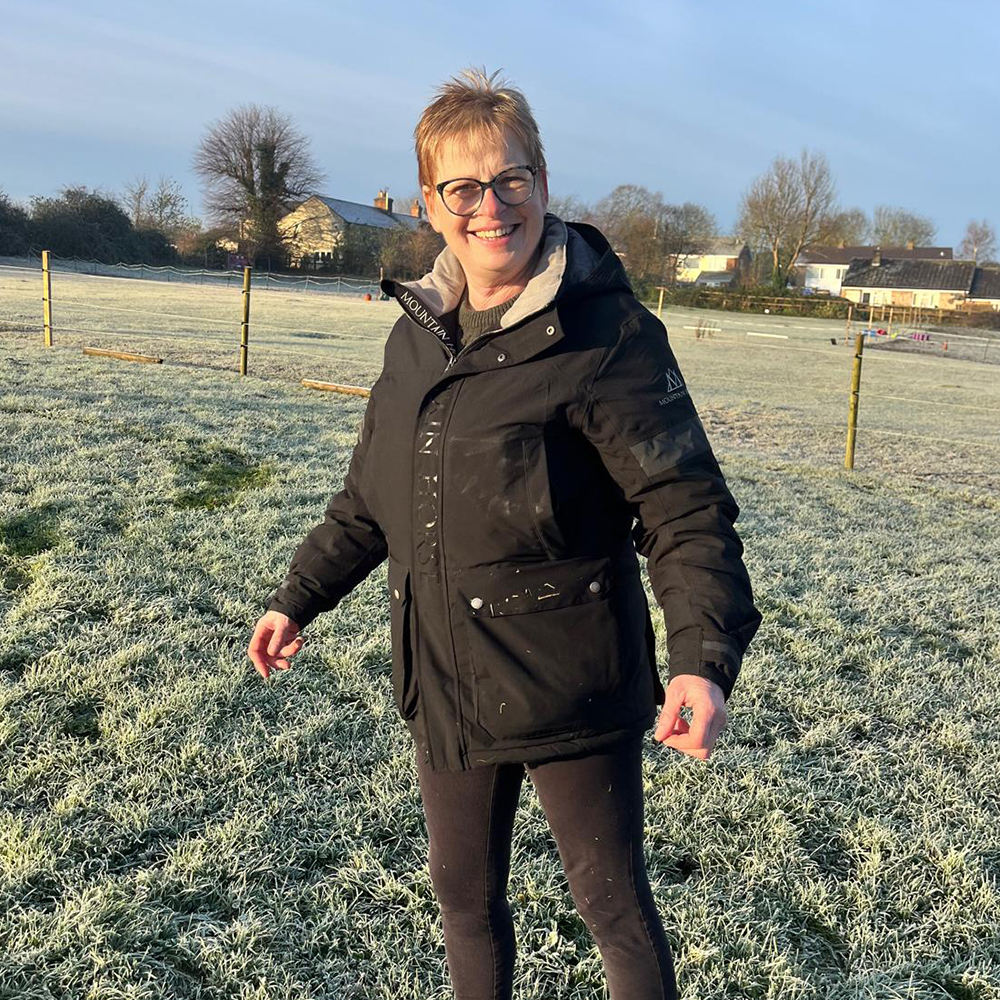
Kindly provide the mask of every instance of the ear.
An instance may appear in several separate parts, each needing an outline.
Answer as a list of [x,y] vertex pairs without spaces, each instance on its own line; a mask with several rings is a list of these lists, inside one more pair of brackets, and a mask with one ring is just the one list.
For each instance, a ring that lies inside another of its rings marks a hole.
[[423,195],[428,221],[435,232],[441,234],[441,228],[438,222],[438,214],[440,210],[437,199],[437,191],[432,187],[424,184],[421,189]]

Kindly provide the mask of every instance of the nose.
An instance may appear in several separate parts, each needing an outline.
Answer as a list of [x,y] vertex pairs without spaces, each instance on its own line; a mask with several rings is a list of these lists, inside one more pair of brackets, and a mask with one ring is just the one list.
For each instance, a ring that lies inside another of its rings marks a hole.
[[503,212],[506,207],[496,196],[493,189],[489,188],[484,193],[483,199],[477,212],[478,215],[484,215],[494,217]]

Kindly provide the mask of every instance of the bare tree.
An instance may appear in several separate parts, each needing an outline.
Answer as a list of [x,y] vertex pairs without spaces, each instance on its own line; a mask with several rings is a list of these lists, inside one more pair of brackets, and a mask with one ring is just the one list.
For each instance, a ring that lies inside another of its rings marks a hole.
[[125,183],[119,201],[136,229],[152,229],[161,232],[174,242],[184,233],[200,228],[200,222],[189,215],[187,199],[183,195],[180,183],[172,178],[160,176],[155,188],[151,188],[147,176],[143,175]]
[[784,288],[791,267],[802,251],[821,243],[835,209],[835,187],[825,154],[802,149],[798,161],[778,155],[766,172],[754,180],[742,197],[737,228],[739,234],[752,248],[770,253],[772,262],[772,283],[778,288]]
[[204,183],[206,208],[213,222],[230,228],[243,252],[254,259],[262,255],[284,257],[284,249],[277,222],[293,203],[314,193],[322,178],[311,157],[308,138],[299,132],[290,118],[273,107],[250,104],[239,106],[208,127],[195,153],[194,168]]
[[985,218],[984,219],[980,221],[971,220],[968,224],[964,237],[960,246],[960,253],[963,258],[978,262],[991,260],[997,254],[997,242],[995,230]]
[[932,244],[936,236],[936,228],[930,218],[896,207],[881,205],[874,208],[871,238],[874,243],[882,247],[889,246],[903,247],[911,242],[916,246],[927,246]]
[[859,246],[865,244],[869,237],[871,229],[871,223],[864,211],[856,207],[849,209],[843,209],[832,213],[828,219],[822,237],[822,242],[827,245]]
[[590,208],[580,199],[574,195],[565,196],[550,196],[548,204],[547,211],[566,221],[587,221],[590,214]]

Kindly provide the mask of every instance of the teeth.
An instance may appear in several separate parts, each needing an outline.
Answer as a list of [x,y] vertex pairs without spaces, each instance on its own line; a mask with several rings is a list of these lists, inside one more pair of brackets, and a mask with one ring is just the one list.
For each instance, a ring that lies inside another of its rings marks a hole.
[[500,238],[510,234],[513,230],[515,226],[511,225],[500,229],[484,231],[477,231],[474,235],[480,238],[491,239]]

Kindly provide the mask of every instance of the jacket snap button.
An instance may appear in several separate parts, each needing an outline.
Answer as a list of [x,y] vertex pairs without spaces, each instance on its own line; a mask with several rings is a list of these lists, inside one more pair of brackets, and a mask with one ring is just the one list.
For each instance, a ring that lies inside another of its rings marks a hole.
[[470,600],[470,604],[472,608],[478,610],[482,608],[484,603],[482,598],[478,597],[475,597]]
[[546,334],[550,336],[554,335],[555,334],[555,330],[554,326],[549,325],[546,329]]
[[398,600],[400,597],[400,593],[398,589],[394,589],[393,594],[394,598]]
[[505,353],[500,353],[497,357],[497,361],[499,362],[503,362],[507,359],[505,358],[507,357]]
[[598,593],[602,589],[601,582],[594,580],[589,585],[589,590],[594,593]]

